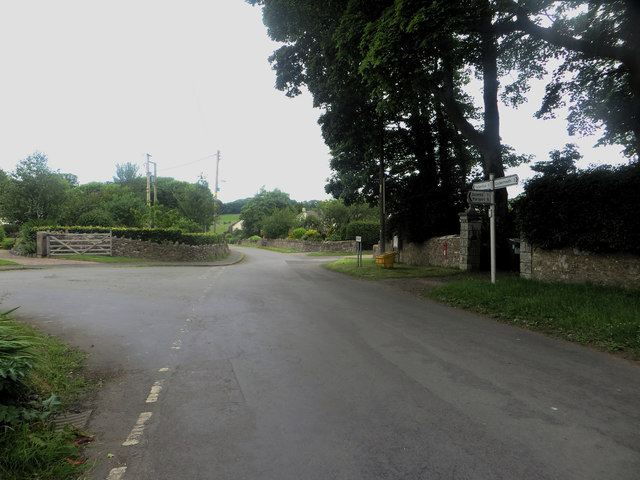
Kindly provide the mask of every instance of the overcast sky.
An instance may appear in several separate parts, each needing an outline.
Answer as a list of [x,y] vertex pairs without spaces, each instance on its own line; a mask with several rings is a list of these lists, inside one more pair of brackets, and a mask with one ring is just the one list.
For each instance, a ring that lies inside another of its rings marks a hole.
[[[220,150],[220,200],[227,202],[255,195],[263,185],[268,191],[278,187],[297,201],[329,198],[323,191],[329,172],[329,152],[323,142],[317,120],[320,112],[313,108],[309,94],[291,100],[274,88],[275,75],[266,59],[278,46],[268,39],[259,8],[249,6],[242,0],[111,0],[107,3],[88,0],[1,0],[0,5],[0,170],[13,171],[17,162],[38,150],[48,155],[50,168],[77,175],[80,183],[112,181],[117,163],[131,162],[140,166],[142,175],[147,152],[157,164],[158,174],[194,183],[202,172],[213,187],[215,179],[215,153]],[[516,147],[520,152],[537,154],[539,160],[546,160],[547,152],[571,140],[581,144],[585,164],[601,162],[619,162],[618,149],[590,151],[595,139],[566,139],[564,121],[546,122],[529,119],[537,106],[535,102],[514,113],[502,108],[502,133],[504,141]],[[517,170],[522,179],[531,175],[524,169]],[[510,186],[511,196],[519,190]]]

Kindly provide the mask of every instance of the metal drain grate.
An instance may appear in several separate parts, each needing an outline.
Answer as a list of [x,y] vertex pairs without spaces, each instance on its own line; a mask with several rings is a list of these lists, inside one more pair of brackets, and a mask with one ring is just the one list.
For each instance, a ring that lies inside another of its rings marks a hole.
[[93,410],[87,410],[87,411],[76,413],[70,413],[56,417],[54,420],[56,427],[57,432],[61,431],[65,426],[70,423],[75,427],[83,431]]

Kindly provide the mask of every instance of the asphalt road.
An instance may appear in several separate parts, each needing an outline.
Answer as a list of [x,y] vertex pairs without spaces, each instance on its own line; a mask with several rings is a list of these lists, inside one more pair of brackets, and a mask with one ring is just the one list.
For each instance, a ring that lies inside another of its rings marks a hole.
[[239,265],[220,267],[103,267],[0,271],[1,308],[21,307],[15,314],[89,352],[89,368],[111,375],[96,401],[87,429],[97,436],[88,452],[96,463],[91,480],[388,479],[640,479],[640,367],[600,353],[411,296],[382,285],[329,272],[318,265],[328,259],[245,249],[247,259]]

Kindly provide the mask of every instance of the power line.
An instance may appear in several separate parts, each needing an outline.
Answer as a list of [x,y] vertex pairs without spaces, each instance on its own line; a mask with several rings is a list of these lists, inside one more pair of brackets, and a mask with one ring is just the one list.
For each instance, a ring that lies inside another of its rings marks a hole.
[[216,156],[216,154],[211,154],[196,160],[177,165],[170,167],[165,168],[162,170],[170,170],[179,168],[197,163],[205,160],[212,157]]

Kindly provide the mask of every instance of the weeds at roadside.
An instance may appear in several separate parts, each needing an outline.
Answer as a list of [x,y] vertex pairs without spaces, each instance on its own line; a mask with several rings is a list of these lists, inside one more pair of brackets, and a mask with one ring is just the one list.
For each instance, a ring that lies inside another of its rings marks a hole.
[[61,432],[56,432],[52,419],[57,412],[81,400],[90,386],[77,374],[82,368],[81,363],[85,356],[55,339],[9,317],[9,311],[0,315],[0,453],[0,478],[8,480],[29,479],[68,480],[77,477],[85,468],[76,442],[78,433],[69,426]]

